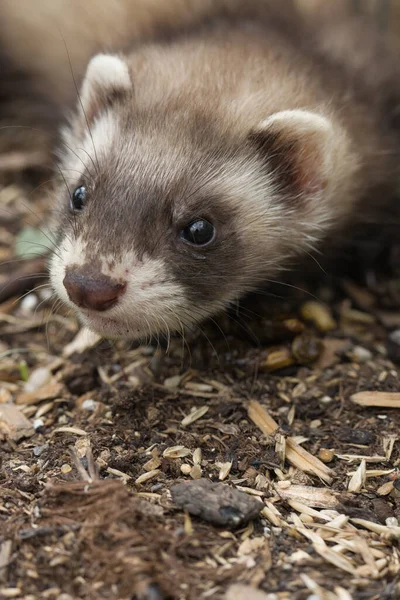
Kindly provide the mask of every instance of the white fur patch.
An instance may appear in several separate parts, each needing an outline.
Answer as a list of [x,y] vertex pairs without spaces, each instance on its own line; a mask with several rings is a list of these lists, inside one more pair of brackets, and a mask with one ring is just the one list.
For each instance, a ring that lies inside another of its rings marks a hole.
[[113,111],[109,110],[97,118],[86,133],[82,141],[77,141],[69,129],[64,131],[64,140],[66,144],[63,155],[63,159],[61,168],[64,176],[67,180],[69,187],[73,188],[74,183],[79,184],[86,171],[90,175],[90,179],[93,180],[96,169],[96,161],[108,156],[110,150],[119,131],[118,119]]
[[83,82],[81,94],[82,103],[85,110],[89,109],[89,107],[96,95],[100,93],[104,94],[109,90],[129,90],[132,86],[132,84],[127,63],[117,55],[99,54],[92,58],[88,65],[85,77]]
[[275,113],[261,123],[258,129],[269,129],[272,125],[275,126],[281,127],[285,130],[289,129],[295,134],[302,135],[306,134],[319,133],[322,135],[331,135],[333,132],[333,128],[331,122],[324,116],[315,112],[297,109],[292,110],[286,110]]
[[87,309],[81,310],[70,301],[63,284],[66,270],[70,265],[84,265],[87,260],[85,244],[79,239],[73,242],[66,238],[61,245],[58,254],[54,256],[51,265],[51,282],[58,295],[65,303],[76,311],[85,325],[105,337],[145,338],[151,335],[165,334],[182,329],[187,323],[188,305],[183,288],[167,273],[164,262],[160,259],[145,259],[140,262],[132,252],[125,254],[123,261],[116,263],[112,256],[99,256],[101,263],[101,274],[127,282],[127,288],[117,305],[110,309],[101,313]]

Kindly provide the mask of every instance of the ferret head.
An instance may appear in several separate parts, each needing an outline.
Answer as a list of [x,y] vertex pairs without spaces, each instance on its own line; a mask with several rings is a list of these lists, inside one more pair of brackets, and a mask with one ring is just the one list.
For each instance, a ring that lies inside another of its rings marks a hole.
[[60,169],[63,178],[55,213],[59,243],[51,264],[51,282],[58,296],[76,311],[85,325],[106,337],[143,338],[189,327],[222,309],[275,273],[289,256],[313,243],[329,217],[327,197],[332,186],[331,165],[334,158],[331,122],[323,115],[301,110],[277,112],[250,126],[237,117],[200,99],[193,104],[179,95],[154,98],[148,90],[143,95],[130,62],[118,56],[98,55],[90,62],[82,87],[78,110],[65,134]]

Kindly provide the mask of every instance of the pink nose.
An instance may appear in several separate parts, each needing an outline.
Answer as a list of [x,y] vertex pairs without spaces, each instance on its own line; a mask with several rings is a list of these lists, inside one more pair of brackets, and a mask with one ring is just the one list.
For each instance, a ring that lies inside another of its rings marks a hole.
[[82,267],[81,268],[67,269],[63,282],[65,288],[71,301],[81,308],[86,308],[98,311],[104,311],[114,306],[126,289],[126,282],[118,282],[100,273],[93,274],[93,271],[88,268]]

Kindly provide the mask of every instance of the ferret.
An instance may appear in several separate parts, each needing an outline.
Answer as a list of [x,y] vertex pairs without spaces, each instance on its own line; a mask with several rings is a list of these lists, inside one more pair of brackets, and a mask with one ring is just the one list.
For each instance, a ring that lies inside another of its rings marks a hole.
[[[58,297],[77,313],[83,324],[106,338],[141,339],[185,330],[219,313],[290,266],[297,256],[306,256],[368,221],[385,204],[395,204],[399,173],[399,132],[400,82],[397,51],[375,29],[356,20],[345,22],[331,14],[304,21],[289,3],[283,12],[264,0],[252,0],[244,6],[238,0],[201,0],[168,21],[164,16],[140,35],[133,35],[130,49],[125,34],[121,51],[99,53],[90,60],[81,83],[75,109],[63,131],[58,166],[62,180],[58,188],[54,215],[57,246],[50,264],[51,283]],[[157,1],[158,6],[170,6],[169,0]]]

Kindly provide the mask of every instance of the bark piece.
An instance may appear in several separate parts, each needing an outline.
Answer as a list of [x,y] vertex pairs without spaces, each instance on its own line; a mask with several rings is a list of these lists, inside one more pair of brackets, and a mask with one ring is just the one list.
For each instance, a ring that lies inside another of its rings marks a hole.
[[224,526],[237,527],[256,517],[264,506],[261,501],[253,497],[221,483],[214,483],[205,479],[196,480],[175,485],[171,488],[172,500],[179,506],[190,513],[214,524]]

